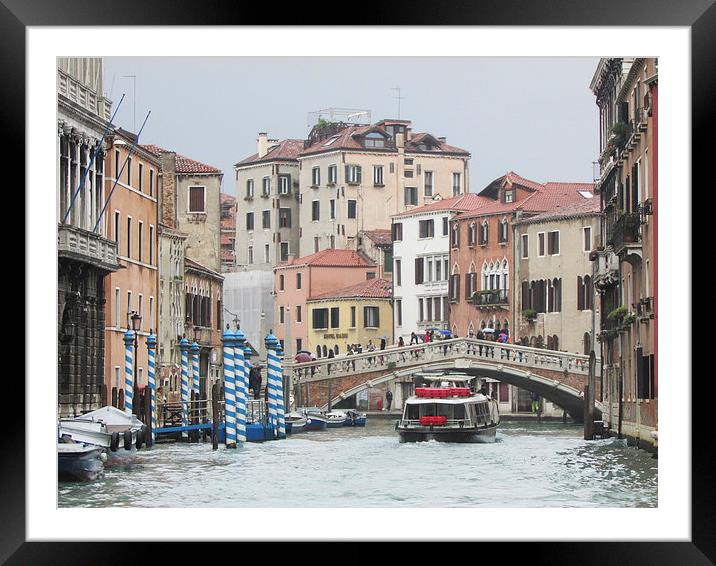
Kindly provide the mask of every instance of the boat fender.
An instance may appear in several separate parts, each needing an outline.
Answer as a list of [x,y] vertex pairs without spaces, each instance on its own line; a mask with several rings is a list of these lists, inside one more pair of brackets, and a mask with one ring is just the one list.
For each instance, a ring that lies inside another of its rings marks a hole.
[[118,432],[113,432],[111,436],[110,447],[111,452],[116,452],[119,446],[120,437]]
[[146,425],[142,425],[140,429],[137,431],[136,448],[139,449],[146,444],[147,434],[148,428]]
[[124,449],[127,450],[131,450],[132,446],[132,434],[130,429],[128,429],[124,431]]

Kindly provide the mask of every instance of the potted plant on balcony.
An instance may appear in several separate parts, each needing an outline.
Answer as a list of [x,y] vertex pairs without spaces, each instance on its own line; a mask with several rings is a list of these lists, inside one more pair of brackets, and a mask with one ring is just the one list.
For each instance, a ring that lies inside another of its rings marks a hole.
[[612,139],[615,147],[620,148],[626,142],[629,132],[629,127],[627,123],[619,121],[613,124],[611,128]]
[[522,312],[523,317],[529,322],[527,323],[533,323],[536,321],[537,317],[537,313],[535,309],[524,309]]
[[597,339],[600,343],[615,338],[618,334],[617,330],[611,329],[607,329],[609,330],[604,330],[597,334]]
[[607,316],[607,319],[620,322],[626,316],[628,312],[625,306],[620,306],[611,311]]

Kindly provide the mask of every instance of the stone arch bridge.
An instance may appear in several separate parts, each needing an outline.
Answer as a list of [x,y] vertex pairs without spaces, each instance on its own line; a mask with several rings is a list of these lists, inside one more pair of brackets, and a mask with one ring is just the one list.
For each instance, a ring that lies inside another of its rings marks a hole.
[[[589,368],[589,356],[555,351],[467,338],[452,339],[388,349],[335,358],[326,358],[304,363],[288,362],[284,363],[284,375],[289,378],[292,386],[300,386],[302,404],[326,408],[330,391],[332,405],[363,390],[389,382],[405,380],[417,372],[447,370],[472,376],[489,377],[534,392],[564,408],[576,420],[582,422],[584,407],[584,388],[588,384]],[[600,380],[596,380],[595,400],[600,398]],[[597,357],[594,372],[599,376],[601,360]],[[602,413],[602,404],[596,400],[595,407],[597,413]]]

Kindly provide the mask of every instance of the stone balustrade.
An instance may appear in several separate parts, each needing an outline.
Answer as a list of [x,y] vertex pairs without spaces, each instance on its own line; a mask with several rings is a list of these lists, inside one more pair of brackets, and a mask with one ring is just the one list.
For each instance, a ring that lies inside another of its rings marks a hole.
[[[294,383],[305,383],[379,371],[384,368],[386,372],[417,365],[460,359],[471,361],[482,361],[495,365],[506,364],[536,371],[543,369],[577,374],[587,376],[589,369],[589,357],[584,355],[469,338],[457,338],[401,347],[330,358],[323,358],[310,362],[297,363],[286,360],[283,370],[290,375]],[[595,372],[599,376],[600,359],[598,357]]]
[[90,263],[108,271],[115,271],[118,267],[116,243],[92,232],[67,224],[59,224],[58,229],[58,256]]

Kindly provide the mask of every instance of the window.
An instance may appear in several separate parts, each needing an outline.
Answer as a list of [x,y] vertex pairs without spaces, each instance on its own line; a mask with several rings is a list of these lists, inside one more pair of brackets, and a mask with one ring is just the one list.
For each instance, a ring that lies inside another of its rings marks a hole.
[[424,281],[424,258],[420,257],[415,259],[415,284],[422,284]]
[[296,308],[296,322],[298,323],[302,322],[302,309],[301,305],[297,305]]
[[253,246],[248,246],[247,255],[247,262],[248,264],[252,264],[254,263]]
[[477,227],[475,223],[471,223],[468,227],[468,246],[473,246],[476,244],[477,238]]
[[154,196],[154,170],[150,168],[149,173],[149,192],[150,196]]
[[548,255],[559,255],[559,231],[553,231],[548,233]]
[[115,287],[115,328],[121,328],[120,319],[120,289]]
[[265,229],[270,229],[270,210],[266,210],[262,211],[262,228]]
[[424,196],[429,197],[433,196],[433,171],[424,171]]
[[361,167],[356,165],[346,165],[346,182],[349,184],[361,184]]
[[280,291],[284,291],[285,287],[285,277],[282,273],[280,276],[279,274],[279,289]]
[[150,225],[149,232],[149,264],[152,265],[154,264],[154,226]]
[[119,245],[120,231],[120,212],[116,211],[115,210],[114,219],[114,240],[117,245]]
[[357,217],[357,201],[355,200],[348,200],[347,203],[347,215],[348,219],[356,219]]
[[367,272],[366,275],[366,280],[374,279],[376,276],[376,272]]
[[336,200],[332,199],[329,202],[330,207],[329,210],[329,219],[331,220],[335,220],[335,201]]
[[150,330],[155,329],[154,320],[154,297],[150,297],[149,300],[149,326]]
[[417,192],[417,187],[404,187],[404,203],[406,206],[411,205],[418,205]]
[[364,147],[369,148],[385,148],[385,140],[381,134],[377,132],[373,132],[366,135],[364,139]]
[[287,242],[281,242],[280,247],[280,262],[284,262],[288,260],[289,250],[289,243]]
[[584,246],[583,251],[587,252],[592,250],[592,242],[591,227],[589,226],[583,228],[583,244]]
[[291,179],[290,175],[279,175],[278,179],[279,185],[279,194],[284,195],[290,194],[291,190]]
[[396,259],[395,262],[395,285],[397,286],[401,286],[402,282],[402,272],[401,268],[402,264],[402,260],[400,259]]
[[296,276],[296,289],[301,289],[302,287],[302,275],[301,273],[297,273]]
[[267,176],[262,179],[262,196],[266,197],[270,195],[271,182],[270,177]]
[[291,208],[279,208],[279,228],[291,228]]
[[512,190],[506,190],[504,193],[504,202],[507,203],[512,203],[514,200],[514,191]]
[[128,216],[127,223],[127,248],[126,246],[127,253],[126,257],[131,257],[131,234],[132,218]]
[[442,280],[442,276],[441,271],[442,261],[439,259],[435,261],[435,279],[436,281],[440,281]]
[[280,306],[279,309],[279,321],[282,325],[285,321],[285,311],[284,306]]
[[402,300],[396,300],[395,302],[396,318],[396,322],[397,326],[402,326]]
[[314,239],[314,253],[320,251],[320,241],[318,236],[315,236]]
[[312,169],[312,186],[317,188],[320,184],[320,167],[315,167],[313,168]]
[[384,186],[383,177],[383,166],[373,166],[373,184],[376,186]]
[[340,326],[339,321],[340,321],[339,308],[337,307],[332,307],[330,310],[330,322],[331,328],[337,328]]
[[321,308],[319,309],[312,309],[312,329],[328,329],[328,308]]
[[453,225],[452,234],[451,245],[456,248],[459,247],[459,227],[457,223]]
[[246,184],[246,198],[250,198],[249,199],[254,197],[254,180],[252,179],[247,179]]
[[423,220],[419,221],[419,238],[430,238],[434,237],[434,222],[433,218],[428,220]]
[[402,241],[403,236],[402,235],[402,223],[398,222],[392,224],[392,239],[394,242],[397,241]]
[[316,200],[315,200],[313,201],[312,202],[312,221],[319,221],[320,219],[320,201]]
[[499,243],[507,243],[508,239],[508,223],[506,219],[503,219],[499,225],[499,230],[498,239]]
[[484,221],[481,226],[480,233],[480,245],[485,245],[488,243],[489,237],[489,225],[487,221]]
[[246,214],[246,231],[250,231],[254,230],[254,214],[253,212],[249,212],[247,213]]
[[450,287],[449,300],[452,302],[457,302],[459,298],[460,284],[460,278],[459,274],[455,274],[450,276]]
[[336,165],[332,165],[328,167],[328,185],[333,185],[337,183],[337,167]]
[[379,319],[379,307],[367,306],[364,309],[364,328],[377,328],[380,326]]
[[264,247],[264,263],[269,263],[270,261],[270,249],[269,244],[265,244]]
[[528,235],[524,233],[521,237],[521,258],[526,260],[529,256],[528,255]]
[[538,256],[542,258],[545,254],[545,234],[543,233],[538,233]]
[[205,186],[190,186],[189,189],[189,213],[205,213]]
[[592,281],[590,275],[583,276],[585,277],[577,276],[577,310],[591,310],[593,307],[593,296],[594,294]]
[[115,150],[115,168],[114,166],[115,179],[119,179],[120,165],[119,166],[120,159],[120,154],[119,150]]
[[453,173],[452,177],[453,179],[453,196],[458,196],[461,192],[461,174],[459,173]]
[[132,176],[131,172],[132,166],[132,158],[128,157],[126,161],[127,173],[127,184],[130,188],[132,184],[131,181]]
[[138,189],[141,193],[142,192],[143,186],[143,164],[139,162],[138,171]]
[[138,221],[138,261],[142,262],[143,235],[143,223],[142,221]]

